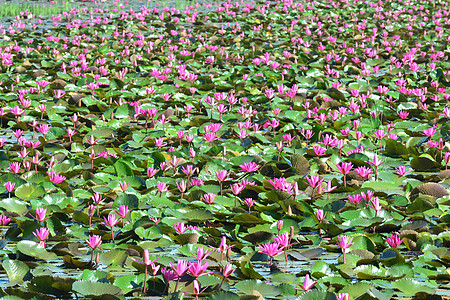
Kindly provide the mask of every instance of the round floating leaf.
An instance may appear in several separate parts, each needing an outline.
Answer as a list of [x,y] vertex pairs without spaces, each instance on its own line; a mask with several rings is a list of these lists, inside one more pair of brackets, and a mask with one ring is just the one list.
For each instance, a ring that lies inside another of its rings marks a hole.
[[422,156],[420,157],[416,157],[411,160],[410,164],[412,168],[416,171],[429,171],[436,170],[438,169],[438,165],[435,161],[428,157]]
[[131,166],[126,163],[122,161],[118,161],[114,163],[114,167],[116,171],[117,177],[120,179],[122,179],[129,176],[133,176],[134,174]]
[[293,167],[297,170],[298,174],[303,176],[308,174],[309,170],[310,170],[310,166],[309,162],[303,155],[299,154],[293,154],[290,159],[291,159],[291,163]]
[[16,213],[22,216],[24,216],[28,211],[27,204],[22,201],[15,199],[11,198],[7,198],[0,201],[0,207],[5,209],[6,211]]
[[3,261],[2,266],[3,268],[6,272],[10,283],[15,282],[20,283],[18,284],[22,283],[27,280],[31,279],[31,274],[29,273],[30,269],[29,268],[24,262],[16,260],[11,260],[7,259]]
[[311,270],[311,275],[316,278],[320,278],[325,276],[332,275],[333,272],[331,271],[330,267],[326,262],[322,261],[316,261],[312,267]]
[[88,143],[87,142],[91,135],[92,135],[96,138],[106,138],[111,137],[114,132],[114,130],[108,127],[99,127],[101,128],[96,128],[96,129],[86,134],[86,141],[84,142]]
[[275,297],[280,295],[281,291],[279,287],[272,285],[266,283],[261,281],[252,279],[253,280],[247,280],[236,283],[234,287],[239,291],[245,294],[252,295],[256,291],[260,293],[263,297]]
[[103,264],[108,265],[114,265],[123,266],[128,256],[127,252],[125,250],[117,249],[113,249],[104,253],[101,253],[100,258],[100,260]]
[[386,271],[387,270],[378,268],[372,265],[362,265],[355,268],[354,271],[359,279],[367,280],[379,278],[381,279],[386,278]]
[[94,296],[113,295],[117,295],[123,291],[120,288],[114,285],[102,282],[92,281],[75,281],[72,287],[75,292],[85,296]]
[[45,192],[44,188],[40,185],[33,183],[27,183],[22,185],[15,190],[15,193],[16,197],[21,198],[19,199],[29,200],[37,198],[45,194]]
[[184,233],[174,237],[174,240],[182,245],[189,244],[193,244],[197,243],[199,237],[197,233]]
[[414,276],[414,272],[411,266],[407,263],[400,263],[394,265],[388,269],[387,274],[390,278],[397,279],[404,277],[409,278]]
[[392,282],[392,287],[398,289],[404,293],[408,295],[415,295],[419,293],[423,293],[432,295],[435,294],[435,290],[433,288],[429,287],[422,282],[419,282],[415,280],[407,278],[403,278],[394,282]]
[[297,298],[297,300],[336,300],[336,295],[330,292],[322,291],[314,289],[315,290],[311,290],[304,293]]
[[56,259],[57,257],[55,253],[49,252],[44,248],[40,245],[33,241],[25,240],[18,243],[17,244],[17,250],[26,255],[42,260],[47,260]]
[[200,209],[197,209],[188,211],[187,212],[184,216],[185,219],[188,220],[199,222],[208,220],[212,220],[214,217],[212,213],[208,210]]
[[292,274],[280,272],[278,272],[271,276],[273,277],[271,278],[273,282],[284,283],[293,283],[297,281],[296,275]]
[[147,239],[156,239],[161,237],[162,233],[161,229],[160,227],[155,225],[155,226],[150,227],[145,229],[143,227],[139,227],[135,229],[135,233],[140,237]]
[[137,196],[133,194],[122,194],[114,200],[113,208],[117,208],[116,209],[121,205],[124,205],[128,206],[129,209],[137,209],[139,205],[139,200]]
[[382,264],[386,266],[392,266],[399,263],[403,263],[405,260],[399,251],[395,248],[385,250],[380,256],[380,259],[379,259]]
[[422,194],[431,196],[436,198],[440,198],[449,195],[449,194],[446,188],[440,184],[436,183],[428,182],[430,183],[425,183],[418,186],[411,191],[411,198],[416,198],[419,193]]
[[300,253],[300,255],[306,258],[310,259],[319,257],[324,251],[324,249],[322,248],[312,248],[314,249],[309,249]]
[[245,213],[247,214],[239,214],[233,217],[231,220],[233,223],[242,224],[260,224],[265,223],[267,222],[263,220],[254,215],[249,214]]
[[66,296],[72,291],[72,285],[76,280],[72,278],[63,278],[46,275],[44,276],[40,276],[33,278],[28,286],[32,291],[48,294]]
[[240,299],[239,295],[236,294],[228,291],[221,291],[211,295],[206,299],[211,300],[238,300]]
[[367,291],[373,287],[371,284],[361,282],[357,282],[359,283],[352,284],[345,286],[341,291],[340,289],[340,293],[348,293],[350,298],[351,299],[355,299],[361,296],[367,292]]
[[249,242],[253,244],[258,244],[264,242],[268,240],[271,240],[274,235],[273,233],[264,231],[256,231],[243,237],[244,240]]
[[142,286],[142,282],[144,281],[144,276],[146,276],[142,273],[143,274],[136,275],[132,274],[118,277],[114,281],[114,285],[120,288],[125,294],[141,286]]
[[403,195],[404,193],[403,188],[400,186],[396,184],[387,182],[379,181],[365,181],[361,188],[367,188],[382,192],[390,195],[393,194]]
[[350,248],[350,250],[357,249],[362,249],[367,250],[373,253],[375,253],[375,246],[374,242],[367,237],[365,236],[357,236],[353,238],[353,243],[354,243]]

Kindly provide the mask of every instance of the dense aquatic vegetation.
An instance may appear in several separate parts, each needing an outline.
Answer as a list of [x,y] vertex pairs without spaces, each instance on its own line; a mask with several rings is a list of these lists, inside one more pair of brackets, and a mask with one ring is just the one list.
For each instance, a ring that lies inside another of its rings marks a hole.
[[394,298],[447,299],[450,274],[449,193],[450,164],[449,138],[449,3],[442,1],[286,1],[199,3],[182,9],[147,3],[94,2],[44,19],[26,11],[0,25],[0,158],[1,294],[10,298],[129,298],[147,295],[176,299],[192,297],[214,299],[389,299]]

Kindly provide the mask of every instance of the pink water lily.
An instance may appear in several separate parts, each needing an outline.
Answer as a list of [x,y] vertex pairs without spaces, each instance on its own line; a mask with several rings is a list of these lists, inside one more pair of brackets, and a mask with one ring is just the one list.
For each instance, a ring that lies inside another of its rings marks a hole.
[[210,273],[211,272],[206,272],[207,269],[209,265],[208,263],[202,263],[199,259],[198,261],[193,263],[189,263],[189,265],[188,270],[191,275],[197,278],[198,277],[206,275]]
[[127,205],[120,205],[119,207],[119,211],[115,210],[114,210],[119,216],[122,220],[122,227],[124,226],[125,220],[128,215],[131,211],[130,212]]
[[33,234],[34,235],[38,238],[39,242],[39,246],[40,244],[44,249],[45,247],[45,242],[48,238],[49,234],[50,233],[48,229],[44,227],[40,227],[40,228],[36,230]]
[[102,240],[100,236],[96,235],[93,235],[88,237],[88,240],[86,240],[87,245],[92,249],[90,264],[92,264],[93,260],[94,252],[95,249],[101,249]]
[[353,168],[353,164],[351,163],[343,162],[339,165],[336,165],[336,166],[340,172],[344,175],[343,177],[344,183],[344,187],[346,187],[346,175],[350,173],[351,169]]
[[390,236],[386,238],[386,240],[390,247],[394,248],[398,248],[400,246],[404,239],[400,239],[400,236],[396,234],[391,234]]
[[303,284],[298,284],[299,288],[294,288],[298,290],[308,291],[318,282],[311,280],[309,274],[306,274]]
[[15,183],[10,181],[6,182],[4,185],[5,187],[8,192],[8,196],[9,198],[11,197],[11,193],[14,189],[15,187]]
[[113,244],[115,242],[114,239],[113,227],[118,224],[120,220],[115,218],[117,217],[113,214],[109,214],[107,217],[103,217],[104,219],[104,220],[103,224],[108,227],[110,227]]
[[147,285],[148,267],[151,266],[155,269],[159,269],[159,266],[157,267],[153,264],[161,258],[158,258],[152,261],[149,257],[149,251],[148,249],[144,249],[143,252],[143,261],[137,260],[139,259],[131,258],[131,259],[145,266],[145,275],[144,280],[143,293],[145,294],[147,289]]
[[273,258],[281,253],[284,247],[277,242],[274,242],[270,243],[270,242],[265,244],[259,245],[257,246],[262,250],[257,252],[262,253],[268,255],[270,258],[270,264],[272,264]]
[[338,240],[337,245],[342,249],[343,255],[343,260],[344,264],[346,263],[345,254],[346,254],[346,250],[354,244],[352,241],[353,241],[353,238],[351,236],[350,238],[346,235],[340,235],[338,238]]
[[223,182],[229,179],[228,175],[229,175],[228,171],[224,170],[219,170],[214,172],[220,184],[220,193],[222,197],[223,195]]

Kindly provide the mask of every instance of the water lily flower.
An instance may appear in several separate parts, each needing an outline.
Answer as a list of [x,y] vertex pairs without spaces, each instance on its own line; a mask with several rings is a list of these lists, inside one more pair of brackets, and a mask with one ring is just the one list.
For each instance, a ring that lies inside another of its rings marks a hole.
[[0,224],[1,226],[5,226],[7,225],[11,222],[11,218],[4,216],[5,215],[0,215]]
[[212,252],[206,252],[205,248],[202,246],[200,246],[197,250],[196,257],[198,261],[201,261],[207,258]]
[[90,263],[91,265],[93,261],[94,251],[94,250],[98,248],[101,249],[100,247],[102,243],[101,237],[98,235],[93,235],[88,237],[88,240],[85,240],[87,244],[92,250],[92,251]]
[[166,285],[163,294],[168,289],[170,281],[177,280],[178,278],[178,276],[171,268],[167,267],[163,267],[165,268],[161,268],[161,272],[165,280]]
[[391,234],[391,236],[386,238],[386,240],[390,247],[394,248],[398,248],[403,241],[405,239],[400,239],[400,236],[396,234]]
[[344,175],[344,187],[346,187],[346,175],[350,172],[353,167],[353,164],[351,163],[343,162],[339,165],[336,165],[336,166],[340,172]]
[[189,269],[189,262],[184,260],[178,260],[176,266],[176,267],[171,264],[173,263],[169,263],[170,267],[177,277],[177,281],[174,291],[177,291],[178,284],[181,277],[186,274]]
[[326,148],[319,145],[316,145],[312,147],[313,149],[314,154],[318,156],[323,156],[325,153],[327,149]]
[[[157,267],[153,268],[155,262],[159,260],[161,258],[154,259],[156,260],[151,261],[149,257],[149,251],[148,249],[144,249],[143,254],[143,261],[137,260],[139,259],[131,258],[131,259],[145,266],[145,272],[144,283],[143,292],[145,295],[146,291],[146,287],[148,272],[148,266],[152,266],[153,269],[157,269],[156,268]],[[159,267],[157,268],[158,270],[160,266],[158,266]]]
[[371,206],[376,212],[376,214],[383,209],[383,208],[380,203],[378,197],[374,197],[372,198],[371,198],[369,202],[369,206]]
[[207,263],[202,264],[201,260],[196,261],[198,262],[193,263],[189,263],[189,267],[188,269],[191,275],[197,278],[198,277],[206,275],[210,273],[210,272],[205,273],[206,269],[208,268],[209,264]]
[[273,258],[281,253],[283,248],[278,242],[269,243],[271,242],[265,244],[259,245],[257,246],[262,250],[257,252],[262,253],[268,255],[270,258],[270,264],[272,264]]
[[218,287],[219,292],[220,291],[223,284],[226,278],[227,278],[232,275],[236,268],[234,268],[232,264],[228,264],[223,268],[222,273],[223,277],[221,282]]
[[254,205],[255,201],[254,199],[250,198],[246,198],[244,201],[244,202],[247,206],[248,208],[249,213],[250,211],[252,206]]
[[375,170],[375,180],[377,180],[377,169],[383,162],[383,160],[379,159],[377,154],[375,152],[373,162],[367,162],[371,165],[374,166]]
[[124,193],[125,191],[126,193],[127,188],[128,190],[129,185],[130,184],[125,181],[123,181],[119,183],[120,187]]
[[219,170],[214,172],[217,178],[220,183],[220,191],[222,197],[223,195],[223,182],[229,179],[228,174],[229,174],[228,171],[224,170]]
[[352,236],[350,239],[347,235],[340,235],[338,238],[338,240],[337,245],[342,249],[343,255],[343,261],[345,264],[345,256],[346,250],[354,244],[352,241],[353,240]]
[[49,170],[47,173],[49,177],[50,182],[57,184],[59,184],[66,180],[66,177],[57,173],[57,172],[53,170]]
[[398,116],[403,120],[406,120],[408,118],[409,114],[409,112],[401,110],[398,112]]
[[193,285],[193,291],[192,293],[188,292],[185,292],[185,293],[193,295],[195,295],[195,299],[197,300],[199,299],[198,296],[206,290],[208,286],[200,290],[200,286],[197,280],[195,279],[194,278]]
[[282,250],[284,250],[286,264],[288,260],[286,250],[293,244],[290,244],[290,237],[288,233],[284,233],[278,236],[274,237],[273,236],[273,240],[280,245]]
[[36,129],[38,132],[44,135],[48,134],[50,131],[51,125],[47,124],[42,124],[38,126],[37,125]]
[[344,201],[351,203],[356,206],[360,203],[361,203],[363,199],[360,194],[357,194],[353,195],[349,195],[347,196],[347,200]]
[[172,270],[176,275],[176,276],[181,277],[187,272],[189,268],[188,261],[182,260],[178,260],[176,266],[176,267],[171,264],[173,263],[169,263],[170,267]]
[[184,222],[177,222],[173,227],[175,231],[179,234],[181,234],[185,233],[188,229],[188,228],[185,224]]
[[299,288],[294,288],[294,289],[306,291],[308,291],[318,282],[311,280],[309,274],[306,274],[305,279],[304,277],[304,282],[301,286],[299,283]]
[[150,167],[148,168],[147,169],[147,175],[150,179],[151,178],[158,172],[158,169],[154,169]]
[[39,242],[39,246],[40,244],[44,249],[45,247],[45,241],[48,237],[49,235],[49,231],[48,229],[44,227],[40,227],[39,229],[36,229],[36,231],[32,233],[38,238]]
[[235,207],[237,207],[237,197],[245,188],[245,186],[239,183],[235,183],[231,185],[231,189],[233,194],[234,194],[235,198]]
[[371,175],[372,175],[372,171],[369,167],[361,166],[356,168],[355,167],[354,173],[362,177],[363,179],[363,183],[366,180],[370,179]]
[[315,211],[314,214],[319,222],[322,222],[324,219],[326,215],[326,214],[323,209],[319,209]]
[[51,216],[46,217],[46,215],[47,209],[41,208],[37,208],[36,211],[36,215],[37,216],[33,217],[36,221],[41,222],[42,222],[50,218]]
[[336,297],[337,300],[349,300],[349,294],[347,293],[339,293]]
[[111,231],[112,239],[113,243],[115,242],[114,239],[113,227],[118,224],[120,220],[115,218],[117,217],[113,214],[109,214],[108,217],[104,217],[103,216],[104,220],[103,224],[108,227],[110,227]]
[[14,189],[15,187],[15,183],[10,181],[6,182],[4,185],[5,187],[8,192],[8,196],[9,198],[11,197],[11,193]]
[[256,164],[257,163],[252,162],[248,162],[238,166],[243,170],[243,171],[249,173],[255,172],[261,167]]
[[20,167],[20,163],[18,162],[11,162],[13,163],[9,163],[9,171],[12,173],[17,174],[19,173],[21,168]]
[[216,196],[216,195],[212,193],[209,193],[202,195],[201,198],[203,201],[209,204],[212,204],[213,203]]
[[103,199],[102,198],[102,197],[100,193],[96,192],[95,192],[93,196],[91,197],[93,201],[96,205],[97,209],[97,217],[99,217],[99,204],[103,202],[105,200]]
[[168,191],[169,187],[167,183],[163,182],[157,182],[157,189],[159,192],[161,197],[162,195],[163,191],[164,193]]
[[124,222],[126,217],[127,217],[130,212],[127,205],[120,205],[119,207],[119,211],[115,210],[114,210],[119,216],[122,220],[122,227],[124,226]]

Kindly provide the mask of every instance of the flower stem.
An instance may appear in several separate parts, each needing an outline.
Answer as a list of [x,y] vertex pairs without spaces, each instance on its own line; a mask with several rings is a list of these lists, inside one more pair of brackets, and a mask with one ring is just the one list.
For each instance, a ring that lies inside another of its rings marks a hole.
[[148,273],[147,266],[145,266],[145,271],[144,284],[143,291],[144,295],[146,293],[146,289],[147,279]]

